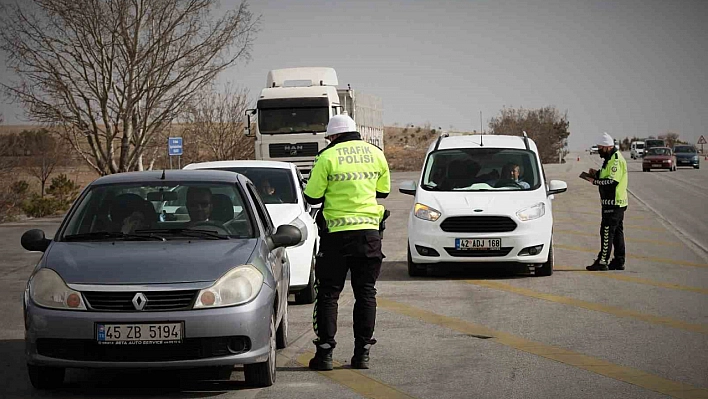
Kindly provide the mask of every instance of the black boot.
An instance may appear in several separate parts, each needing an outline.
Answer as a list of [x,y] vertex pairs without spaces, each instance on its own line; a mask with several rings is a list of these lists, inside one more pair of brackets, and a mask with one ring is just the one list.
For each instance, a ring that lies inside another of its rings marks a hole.
[[369,369],[369,358],[370,360],[369,354],[371,345],[369,344],[362,346],[356,346],[355,348],[353,357],[351,359],[351,367],[355,369]]
[[609,270],[625,270],[625,268],[624,263],[625,265],[624,259],[614,258],[611,261],[608,266]]
[[586,267],[586,270],[591,271],[605,271],[609,270],[607,265],[596,260],[597,261],[594,261],[592,265]]
[[330,347],[324,348],[318,346],[315,356],[310,360],[309,364],[309,368],[313,370],[324,371],[333,370],[333,359],[332,354],[334,349]]

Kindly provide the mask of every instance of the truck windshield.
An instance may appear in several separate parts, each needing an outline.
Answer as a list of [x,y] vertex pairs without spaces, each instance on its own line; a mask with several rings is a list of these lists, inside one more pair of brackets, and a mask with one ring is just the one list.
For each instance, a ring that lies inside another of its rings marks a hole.
[[259,110],[259,130],[261,134],[280,134],[325,132],[329,119],[329,109],[326,107],[316,108],[271,108]]
[[535,155],[530,151],[514,149],[476,148],[460,148],[435,151],[430,154],[427,160],[423,178],[422,187],[427,190],[444,191],[451,191],[532,190],[540,187],[541,181]]
[[645,143],[646,148],[648,149],[654,147],[664,147],[665,145],[664,140],[646,140]]

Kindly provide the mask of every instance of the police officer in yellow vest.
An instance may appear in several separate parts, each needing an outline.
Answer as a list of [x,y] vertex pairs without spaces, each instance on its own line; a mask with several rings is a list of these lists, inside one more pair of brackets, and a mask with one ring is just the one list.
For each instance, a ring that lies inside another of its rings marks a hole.
[[386,198],[390,191],[390,175],[387,162],[381,149],[362,140],[354,121],[347,115],[336,115],[330,119],[325,136],[332,142],[318,154],[304,193],[309,204],[324,203],[321,211],[325,226],[320,227],[320,250],[316,259],[316,299],[313,315],[313,327],[317,337],[314,341],[317,350],[308,367],[315,370],[332,370],[332,353],[336,343],[338,300],[345,283],[347,272],[351,271],[351,283],[355,298],[353,321],[355,344],[354,354],[351,360],[352,368],[368,369],[370,347],[377,342],[373,337],[376,314],[376,291],[375,284],[380,272],[383,257],[379,227],[383,219],[384,207],[378,204],[377,198]]
[[[600,171],[589,169],[589,174],[595,177],[589,180],[599,188],[602,210],[602,219],[600,232],[601,248],[597,258],[592,265],[585,267],[589,271],[625,270],[625,244],[623,228],[623,218],[628,205],[627,185],[628,181],[627,164],[621,153],[616,149],[614,141],[610,135],[605,132],[598,141],[598,153],[605,160]],[[610,262],[610,255],[614,248],[614,257]]]

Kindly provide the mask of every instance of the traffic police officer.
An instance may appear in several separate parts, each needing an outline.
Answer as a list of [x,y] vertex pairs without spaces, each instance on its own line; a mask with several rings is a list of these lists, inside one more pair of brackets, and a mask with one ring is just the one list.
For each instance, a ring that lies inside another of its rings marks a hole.
[[376,314],[376,291],[375,284],[380,272],[383,256],[379,228],[385,211],[383,206],[378,204],[377,198],[386,198],[390,191],[390,175],[387,162],[381,149],[362,140],[355,123],[347,114],[333,116],[329,121],[325,135],[331,142],[318,156],[309,177],[304,194],[310,204],[324,203],[321,210],[320,249],[316,259],[316,299],[313,315],[313,327],[318,339],[313,340],[317,350],[308,367],[315,370],[332,370],[332,352],[336,345],[335,337],[337,329],[338,299],[345,283],[347,272],[351,270],[351,283],[355,298],[353,321],[355,344],[354,354],[351,360],[352,368],[368,369],[370,347],[377,342],[373,337]]
[[[595,177],[589,180],[599,188],[602,210],[602,219],[600,231],[601,248],[597,258],[592,265],[585,267],[589,271],[625,270],[625,245],[623,227],[624,214],[628,205],[627,185],[628,181],[627,164],[621,153],[616,149],[614,141],[610,135],[605,132],[598,141],[598,153],[605,160],[600,171],[589,169],[589,174]],[[610,261],[609,259],[614,246],[614,258]]]

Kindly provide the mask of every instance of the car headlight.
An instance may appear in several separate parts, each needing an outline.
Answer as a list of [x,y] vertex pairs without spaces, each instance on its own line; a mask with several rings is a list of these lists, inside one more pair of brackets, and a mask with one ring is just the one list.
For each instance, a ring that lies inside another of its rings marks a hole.
[[263,275],[258,269],[251,265],[243,265],[232,269],[217,280],[215,284],[210,287],[200,291],[194,306],[195,309],[202,308],[210,308],[232,306],[242,304],[250,301],[257,296],[261,289],[264,279]]
[[46,268],[42,268],[31,277],[29,284],[29,289],[30,297],[34,303],[42,307],[67,310],[87,310],[80,292],[70,289],[56,271]]
[[528,221],[540,218],[545,214],[545,203],[542,202],[527,208],[520,210],[516,214],[520,220],[524,221]]
[[692,159],[695,161],[698,161],[699,159],[699,157],[698,156],[694,156]]
[[414,215],[418,218],[424,220],[431,221],[435,221],[439,219],[441,215],[441,212],[425,205],[418,203],[416,203],[414,207]]

